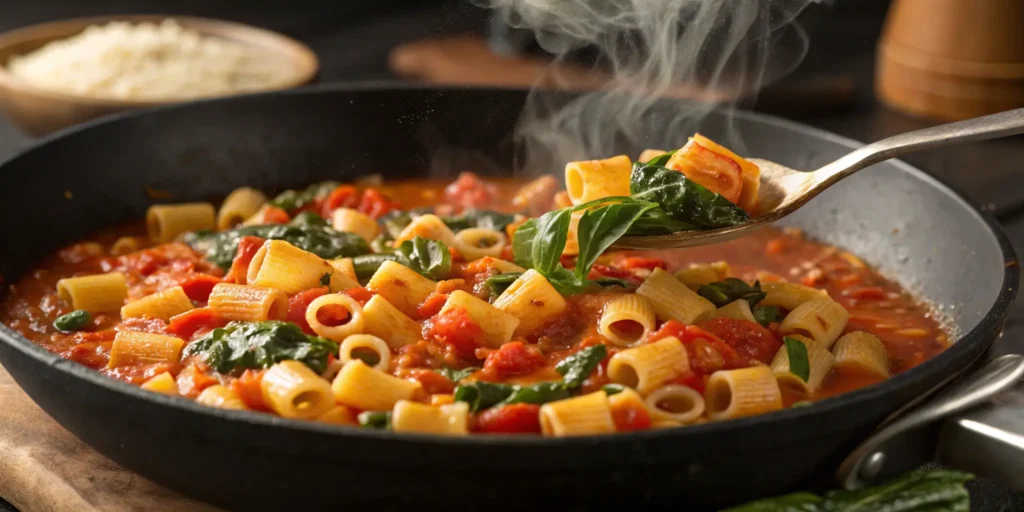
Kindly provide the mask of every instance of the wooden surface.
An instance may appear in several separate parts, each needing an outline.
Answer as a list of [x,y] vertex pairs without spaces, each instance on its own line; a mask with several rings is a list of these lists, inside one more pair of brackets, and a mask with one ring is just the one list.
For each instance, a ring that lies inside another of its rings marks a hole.
[[73,511],[77,512],[166,510],[213,511],[218,509],[186,498],[130,472],[98,453],[64,429],[33,402],[18,386],[0,365],[0,477],[0,496],[23,512],[48,511]]

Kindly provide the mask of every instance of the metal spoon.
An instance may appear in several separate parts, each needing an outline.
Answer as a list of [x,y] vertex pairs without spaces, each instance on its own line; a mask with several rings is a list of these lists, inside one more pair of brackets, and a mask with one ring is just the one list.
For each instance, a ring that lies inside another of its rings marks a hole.
[[681,248],[712,244],[737,238],[750,231],[770,224],[792,213],[826,189],[839,181],[868,166],[910,152],[963,142],[995,138],[1024,133],[1024,108],[936,126],[890,137],[862,147],[829,164],[810,172],[795,170],[767,160],[749,159],[760,167],[761,185],[759,195],[760,214],[741,225],[702,231],[685,231],[659,236],[628,236],[620,238],[613,247],[621,249],[654,249]]

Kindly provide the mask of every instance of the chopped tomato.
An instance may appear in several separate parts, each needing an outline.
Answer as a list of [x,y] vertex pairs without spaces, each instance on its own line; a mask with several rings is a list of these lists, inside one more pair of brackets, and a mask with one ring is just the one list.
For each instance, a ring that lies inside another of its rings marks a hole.
[[358,302],[362,305],[364,305],[376,294],[372,291],[363,287],[358,287],[356,288],[350,288],[342,292]]
[[740,368],[748,366],[748,359],[739,355],[736,350],[713,334],[695,326],[687,326],[674,320],[669,320],[659,330],[649,335],[648,341],[652,342],[673,335],[682,341],[687,350],[693,369],[700,373],[710,374],[718,370]]
[[261,382],[266,370],[260,370],[246,369],[240,377],[234,380],[229,384],[229,388],[238,395],[241,400],[251,409],[255,410],[266,411],[270,410],[262,396]]
[[218,384],[219,381],[193,364],[188,366],[180,372],[176,379],[176,383],[178,387],[179,394],[186,397],[195,399],[204,389],[213,385]]
[[354,208],[357,204],[357,191],[355,187],[350,185],[341,185],[330,192],[330,194],[322,201],[320,213],[323,218],[330,218],[333,211],[339,208]]
[[116,330],[121,331],[132,331],[145,332],[157,334],[167,334],[167,323],[163,320],[159,318],[147,317],[133,317],[124,319],[120,324],[116,326]]
[[73,346],[61,354],[61,356],[93,369],[99,369],[105,367],[109,360],[109,352],[113,341],[96,341],[94,342],[84,342]]
[[652,422],[650,415],[644,408],[627,405],[627,406],[615,408],[612,412],[612,417],[617,431],[621,432],[630,431],[647,430],[651,428]]
[[450,247],[448,248],[451,258],[452,262],[459,262],[464,261],[462,254],[454,247]]
[[878,286],[870,286],[868,287],[862,287],[851,291],[849,295],[854,298],[860,300],[876,300],[885,299],[887,295],[884,289]]
[[497,192],[496,187],[483,181],[474,174],[470,172],[462,172],[455,181],[447,186],[445,190],[446,197],[448,202],[461,209],[472,208],[482,208],[488,206],[494,199]]
[[454,383],[439,373],[432,370],[419,368],[411,370],[409,376],[413,379],[417,380],[422,386],[425,392],[429,394],[451,393],[455,387]]
[[539,434],[541,430],[539,415],[540,406],[535,404],[519,403],[488,409],[482,412],[477,416],[475,430],[482,433],[528,434],[530,433]]
[[545,365],[545,360],[540,351],[535,347],[528,346],[519,340],[502,345],[497,351],[489,353],[484,365],[484,371],[499,379],[510,376],[526,374]]
[[720,317],[698,323],[699,327],[712,334],[731,346],[739,353],[748,357],[769,365],[782,344],[769,331],[758,323],[744,320]]
[[130,270],[133,270],[143,275],[150,275],[167,262],[168,258],[164,254],[154,248],[127,254],[119,257],[119,261],[120,265]]
[[665,261],[658,258],[644,257],[625,257],[619,265],[621,268],[629,270],[636,269],[646,269],[653,270],[656,268],[667,269],[667,264]]
[[704,375],[691,371],[676,379],[675,383],[692,388],[703,395],[705,390],[706,384]]
[[315,334],[310,327],[305,318],[306,311],[310,303],[317,298],[330,292],[329,287],[318,287],[300,292],[289,298],[289,306],[286,320],[296,324],[307,334]]
[[264,211],[262,220],[264,224],[287,224],[291,219],[288,213],[281,209],[273,206],[268,206]]
[[722,195],[726,199],[734,203],[738,202],[742,193],[743,185],[741,168],[737,162],[725,156],[718,154],[691,140],[683,148],[676,152],[665,166],[681,172],[688,178],[710,190]]
[[207,302],[210,294],[214,286],[223,281],[219,278],[206,274],[194,274],[184,279],[181,283],[182,288],[190,300],[201,302]]
[[589,276],[590,279],[597,279],[601,277],[607,277],[625,280],[631,284],[638,285],[642,283],[643,279],[629,271],[605,265],[597,264],[593,264]]
[[433,292],[418,307],[417,312],[420,318],[428,318],[437,314],[448,299],[448,294]]
[[231,268],[228,274],[225,278],[225,281],[241,284],[245,284],[250,262],[265,242],[263,238],[252,236],[244,236],[239,240],[235,258],[233,259]]
[[379,218],[390,211],[398,209],[398,205],[394,203],[378,190],[373,188],[369,188],[364,191],[357,210],[375,219]]
[[213,310],[209,308],[197,308],[172,317],[166,331],[185,340],[190,340],[196,337],[201,336],[212,330],[226,325],[229,321],[218,314]]
[[461,357],[475,359],[475,351],[480,345],[479,341],[482,337],[482,328],[470,318],[465,308],[457,307],[448,310],[435,316],[430,327],[430,334],[435,340],[452,346]]

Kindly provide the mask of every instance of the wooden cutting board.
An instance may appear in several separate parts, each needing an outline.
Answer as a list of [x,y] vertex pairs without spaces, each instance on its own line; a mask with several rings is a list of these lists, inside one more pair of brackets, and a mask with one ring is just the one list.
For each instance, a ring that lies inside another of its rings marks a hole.
[[177,510],[212,512],[220,509],[189,499],[130,472],[94,450],[63,428],[34,403],[18,386],[7,372],[0,365],[0,495],[22,512],[51,511],[97,512],[102,511]]

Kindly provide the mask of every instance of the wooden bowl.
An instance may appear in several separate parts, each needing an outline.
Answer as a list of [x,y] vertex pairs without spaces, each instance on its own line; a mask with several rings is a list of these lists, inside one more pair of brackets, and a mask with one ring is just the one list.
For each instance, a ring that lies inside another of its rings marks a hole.
[[157,23],[172,17],[184,28],[194,30],[204,35],[233,41],[278,57],[292,66],[292,77],[285,84],[266,91],[292,88],[306,84],[316,76],[319,66],[317,57],[309,47],[287,36],[255,27],[229,21],[172,15],[121,15],[80,18],[44,23],[14,30],[0,35],[0,107],[14,124],[31,135],[38,136],[107,114],[129,110],[192,101],[188,99],[150,101],[109,99],[63,93],[37,87],[13,76],[6,67],[12,56],[26,54],[52,41],[76,35],[92,25],[102,25],[112,21],[147,22]]

